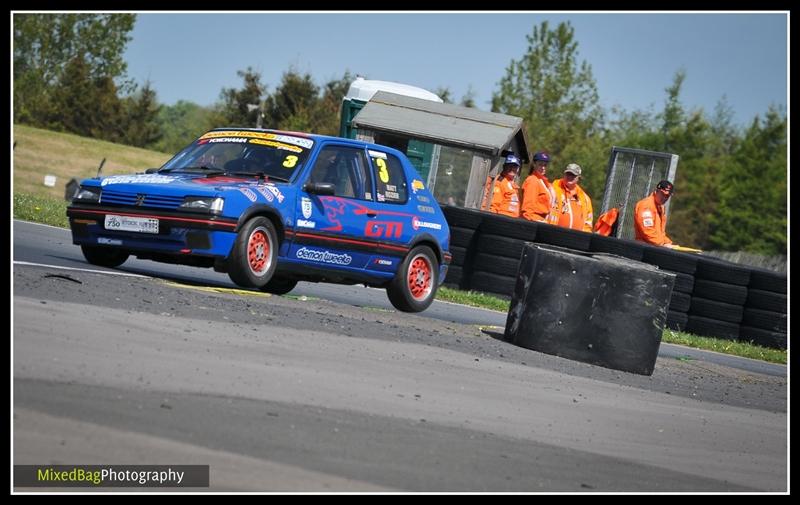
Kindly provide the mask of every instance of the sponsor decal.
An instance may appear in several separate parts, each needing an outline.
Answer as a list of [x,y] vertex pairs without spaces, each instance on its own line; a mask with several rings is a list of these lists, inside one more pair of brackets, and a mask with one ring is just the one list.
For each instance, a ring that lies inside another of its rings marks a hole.
[[642,217],[644,218],[653,217],[653,215],[651,211],[649,210],[644,210],[642,213]]
[[312,229],[316,227],[316,223],[313,221],[299,219],[296,223],[298,227],[311,228],[313,228]]
[[259,192],[268,202],[272,202],[274,199],[274,195],[263,186],[255,186],[255,190]]
[[301,208],[304,218],[308,219],[311,217],[313,208],[310,198],[302,197],[301,202]]
[[267,190],[271,192],[277,199],[279,203],[283,203],[284,197],[278,188],[273,185],[266,185]]
[[388,259],[380,258],[376,258],[375,261],[376,264],[386,266],[391,266],[393,263],[393,261]]
[[256,194],[251,190],[248,188],[239,188],[239,191],[243,194],[252,202],[256,202],[257,198]]
[[299,153],[303,152],[302,148],[292,145],[286,144],[279,142],[270,140],[254,139],[250,139],[250,143],[269,146],[274,147],[281,150],[287,150],[292,152]]
[[421,180],[414,179],[412,182],[412,190],[415,194],[418,190],[423,190],[425,189],[424,184]]
[[400,198],[398,193],[393,191],[386,191],[385,193],[385,197],[392,200],[399,200],[399,198]]
[[429,213],[435,214],[435,210],[432,206],[418,205],[417,207],[420,212]]
[[339,254],[326,250],[320,250],[303,247],[296,251],[296,257],[302,259],[315,262],[342,265],[349,265],[352,261],[352,257],[345,253]]
[[430,199],[426,196],[422,195],[418,195],[420,196],[417,196],[418,201],[425,203],[429,203],[430,201]]
[[204,134],[200,139],[206,139],[226,137],[242,137],[256,139],[277,140],[277,141],[302,147],[308,149],[313,146],[313,140],[304,138],[272,133],[247,131],[228,130],[230,131],[217,131]]
[[380,202],[385,202],[386,198],[382,193],[378,193],[377,196],[377,201]]
[[100,244],[111,245],[122,245],[122,240],[108,238],[102,237],[98,237],[96,241]]
[[654,222],[653,219],[649,218],[643,220],[643,226],[648,227],[652,227],[654,226]]
[[141,175],[111,176],[106,178],[101,181],[101,186],[105,186],[111,184],[142,183],[143,184],[167,184],[176,180],[176,177],[153,174],[143,174]]
[[415,215],[412,219],[412,229],[417,230],[420,228],[426,228],[438,230],[442,229],[442,225],[438,223],[427,222],[419,220]]
[[248,139],[244,138],[236,137],[224,137],[222,138],[215,138],[209,139],[205,142],[214,143],[222,142],[237,143],[246,143]]
[[369,156],[375,158],[383,159],[387,159],[387,157],[386,153],[380,152],[381,151],[368,150]]
[[398,222],[384,221],[371,221],[366,224],[364,231],[364,235],[368,237],[373,237],[400,238],[402,233],[402,223]]
[[387,192],[391,191],[392,192],[396,192],[397,190],[397,189],[396,185],[393,185],[387,184],[385,188],[387,191]]

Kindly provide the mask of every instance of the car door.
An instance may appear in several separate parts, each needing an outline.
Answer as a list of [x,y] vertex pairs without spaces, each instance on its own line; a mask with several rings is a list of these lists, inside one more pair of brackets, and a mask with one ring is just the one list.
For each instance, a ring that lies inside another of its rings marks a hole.
[[[371,224],[378,218],[374,208],[374,195],[369,163],[364,149],[330,142],[322,147],[298,192],[294,236],[288,256],[290,260],[305,263],[311,266],[341,270],[356,269],[363,270],[373,257],[375,251],[379,246],[380,236],[367,236],[364,230],[373,230]],[[332,195],[326,191],[314,190],[312,186],[322,183],[333,186]],[[396,233],[390,229],[387,233]]]

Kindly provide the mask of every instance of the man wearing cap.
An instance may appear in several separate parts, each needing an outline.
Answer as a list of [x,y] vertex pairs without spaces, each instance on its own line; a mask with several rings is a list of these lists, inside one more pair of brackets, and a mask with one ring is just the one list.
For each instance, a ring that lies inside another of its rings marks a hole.
[[665,234],[666,218],[664,206],[674,191],[674,185],[669,180],[661,180],[652,194],[637,202],[635,209],[634,220],[635,240],[658,246],[673,247],[672,240]]
[[520,160],[515,154],[509,154],[505,159],[501,173],[495,178],[492,190],[491,203],[488,211],[512,217],[519,217],[519,187],[515,180],[520,167]]
[[539,151],[534,155],[530,170],[530,174],[523,183],[522,188],[522,196],[521,217],[533,221],[553,223],[552,218],[552,211],[555,204],[555,193],[552,185],[548,180],[546,176],[546,172],[550,157],[545,151]]
[[591,200],[584,190],[578,185],[582,171],[581,167],[575,163],[569,163],[564,171],[564,178],[554,180],[552,184],[555,194],[554,224],[559,226],[592,233],[593,212]]

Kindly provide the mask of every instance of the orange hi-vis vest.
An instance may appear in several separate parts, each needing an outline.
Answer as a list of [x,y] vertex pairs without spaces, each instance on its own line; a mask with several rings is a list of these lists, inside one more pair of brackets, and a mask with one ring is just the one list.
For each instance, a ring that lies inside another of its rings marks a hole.
[[671,239],[665,234],[666,222],[666,217],[663,206],[656,203],[655,198],[655,193],[654,193],[636,203],[634,217],[634,222],[635,240],[642,241],[654,245],[660,246],[672,244]]
[[524,181],[522,187],[522,198],[521,217],[533,221],[544,222],[554,224],[552,220],[552,211],[555,204],[555,192],[551,183],[547,180],[546,176],[541,176],[535,173],[531,173]]
[[558,179],[553,182],[553,186],[556,196],[556,205],[553,213],[555,216],[555,224],[562,227],[588,232],[592,232],[593,212],[591,200],[582,188],[576,185],[575,190],[571,192],[566,188],[564,179]]
[[492,190],[491,203],[488,211],[512,217],[519,217],[519,187],[513,180],[509,180],[504,177],[497,176]]
[[614,207],[599,216],[594,228],[595,233],[605,236],[610,236],[618,217],[619,211],[618,207]]

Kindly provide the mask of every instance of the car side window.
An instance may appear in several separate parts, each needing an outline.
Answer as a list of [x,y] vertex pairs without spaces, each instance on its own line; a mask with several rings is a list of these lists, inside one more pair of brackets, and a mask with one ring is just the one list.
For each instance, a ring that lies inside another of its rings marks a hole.
[[407,183],[404,170],[400,161],[396,156],[378,151],[371,150],[369,151],[376,179],[376,189],[377,201],[389,203],[405,203],[407,200]]
[[363,150],[341,146],[327,146],[322,149],[313,167],[308,181],[316,183],[320,182],[335,184],[335,196],[367,200],[372,200],[372,185],[368,170],[368,165]]

